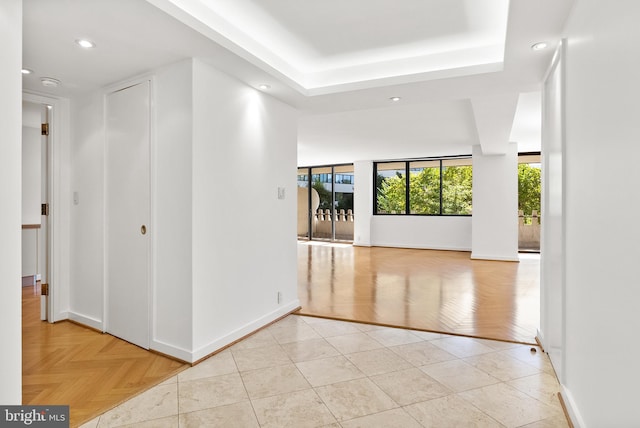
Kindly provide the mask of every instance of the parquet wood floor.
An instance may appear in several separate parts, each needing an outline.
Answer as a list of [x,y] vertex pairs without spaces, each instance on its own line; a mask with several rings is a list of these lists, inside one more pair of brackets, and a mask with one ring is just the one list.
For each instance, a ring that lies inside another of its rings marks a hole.
[[539,255],[522,254],[520,263],[509,262],[471,260],[469,252],[422,250],[373,247],[354,247],[350,245],[298,241],[298,292],[302,308],[300,314],[319,316],[462,335],[534,344],[539,320]]
[[116,406],[124,401],[185,369],[188,365],[147,351],[107,334],[103,334],[70,322],[51,324],[39,320],[40,301],[39,288],[23,287],[22,311],[23,325],[23,404],[44,405],[70,405],[70,416],[71,426],[77,426]]

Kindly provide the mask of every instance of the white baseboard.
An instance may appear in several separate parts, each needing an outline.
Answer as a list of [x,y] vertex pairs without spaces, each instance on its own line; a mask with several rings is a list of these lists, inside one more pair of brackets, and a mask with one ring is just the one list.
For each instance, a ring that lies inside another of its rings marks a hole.
[[[300,307],[300,301],[297,299],[279,307],[275,310],[253,321],[248,323],[241,327],[217,339],[212,342],[193,351],[189,360],[186,361],[193,363],[252,333]],[[182,358],[176,356],[176,358]],[[174,355],[167,353],[169,355]]]
[[471,254],[471,259],[476,260],[502,261],[518,262],[520,261],[518,256],[513,257],[501,256],[489,255],[485,255],[474,253]]
[[471,251],[471,248],[465,247],[449,246],[445,246],[413,245],[409,245],[401,243],[381,242],[372,243],[370,246],[375,247],[403,248],[412,249],[438,250],[445,251],[460,251],[467,252]]
[[561,385],[561,393],[567,412],[572,423],[575,428],[587,428],[586,424],[580,414],[570,391],[563,385]]
[[101,320],[94,318],[81,314],[69,311],[67,320],[68,319],[95,329],[104,332],[103,324]]
[[540,329],[538,329],[540,328],[536,329],[536,338],[543,350],[547,350],[544,337]]
[[169,344],[163,342],[158,340],[152,339],[150,345],[150,349],[175,358],[185,362],[191,363],[194,362],[193,357],[193,353],[188,350]]
[[69,316],[69,312],[64,311],[53,315],[53,322],[57,322],[70,319]]

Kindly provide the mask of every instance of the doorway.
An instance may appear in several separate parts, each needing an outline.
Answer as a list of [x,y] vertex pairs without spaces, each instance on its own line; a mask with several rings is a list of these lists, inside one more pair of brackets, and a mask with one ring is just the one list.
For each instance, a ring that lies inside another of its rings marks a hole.
[[34,294],[40,295],[40,319],[53,322],[49,305],[49,262],[50,258],[49,219],[49,150],[50,116],[54,106],[40,102],[23,100],[22,142],[22,287],[32,286]]
[[335,165],[298,168],[298,239],[337,241],[353,241],[354,233],[354,168],[353,164]]
[[529,252],[540,253],[541,214],[541,156],[539,152],[532,153],[520,153],[518,157],[518,247],[520,252]]
[[106,163],[105,167],[106,245],[105,275],[106,293],[106,332],[149,350],[150,338],[150,144],[150,82],[148,80],[106,95]]

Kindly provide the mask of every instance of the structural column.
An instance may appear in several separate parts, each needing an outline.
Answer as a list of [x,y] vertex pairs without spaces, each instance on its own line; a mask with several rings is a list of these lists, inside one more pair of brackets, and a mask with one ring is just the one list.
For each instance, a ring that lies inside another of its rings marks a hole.
[[472,259],[518,261],[518,227],[517,144],[509,143],[505,154],[493,155],[483,155],[480,144],[473,147],[473,204],[472,227]]

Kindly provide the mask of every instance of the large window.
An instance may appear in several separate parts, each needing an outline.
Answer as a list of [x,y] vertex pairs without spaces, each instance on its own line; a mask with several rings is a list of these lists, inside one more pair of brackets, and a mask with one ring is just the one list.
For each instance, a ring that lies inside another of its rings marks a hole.
[[408,215],[470,215],[472,211],[472,160],[468,156],[459,158],[431,159],[408,161],[380,162],[374,163],[374,168],[376,180],[374,214]]
[[353,240],[354,209],[354,169],[353,164],[298,168],[298,238],[329,240]]

